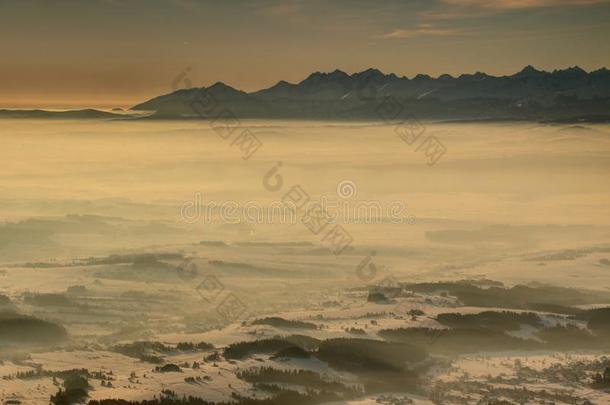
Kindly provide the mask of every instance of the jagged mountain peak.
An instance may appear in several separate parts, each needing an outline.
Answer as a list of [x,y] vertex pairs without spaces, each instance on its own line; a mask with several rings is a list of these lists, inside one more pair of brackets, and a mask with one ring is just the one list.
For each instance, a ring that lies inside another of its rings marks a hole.
[[304,80],[300,83],[309,82],[323,80],[330,80],[350,78],[348,74],[338,69],[331,72],[323,72],[317,71],[311,74]]
[[277,82],[273,87],[288,87],[293,86],[295,85],[284,80],[281,80]]
[[432,80],[432,78],[431,76],[426,74],[420,74],[422,73],[418,74],[412,79],[415,80]]
[[339,69],[335,69],[334,71],[329,74],[329,76],[334,77],[338,76],[342,77],[347,76],[349,75],[345,72]]
[[229,92],[244,93],[240,90],[238,90],[220,81],[217,81],[217,82],[207,88],[207,90]]
[[458,75],[458,80],[462,80],[462,81],[466,80],[471,81],[469,80],[474,80],[478,81],[493,77],[482,72],[478,71],[473,74],[463,74],[459,76]]
[[588,74],[585,70],[580,67],[576,65],[576,66],[565,68],[567,69],[562,69],[554,70],[553,73],[554,75],[566,77],[576,77],[585,76]]
[[[167,95],[157,97],[133,108],[159,112],[159,116],[176,116],[181,117],[194,115],[188,103],[194,96],[193,91],[208,91],[219,100],[235,109],[237,114],[248,117],[302,117],[339,116],[346,114],[345,109],[353,109],[353,114],[359,117],[375,115],[370,110],[376,104],[371,101],[376,98],[391,97],[406,103],[413,103],[414,109],[423,100],[430,105],[430,110],[425,110],[426,115],[449,111],[444,103],[468,106],[476,100],[492,100],[489,114],[512,114],[510,107],[497,107],[505,104],[509,106],[520,100],[545,100],[558,94],[570,97],[570,100],[595,100],[595,109],[582,111],[590,112],[607,111],[606,103],[610,101],[610,72],[604,68],[588,73],[578,66],[551,72],[541,71],[528,64],[520,72],[507,76],[492,76],[482,72],[461,75],[456,78],[446,73],[434,78],[426,74],[418,74],[412,79],[384,73],[378,69],[370,68],[350,75],[339,69],[328,72],[314,72],[301,82],[292,83],[282,80],[269,88],[247,93],[218,82],[206,89],[192,90],[179,90]],[[531,110],[532,115],[541,113]]]
[[372,78],[377,79],[386,77],[386,75],[378,69],[373,68],[369,68],[367,69],[353,74],[352,77],[357,79],[360,78],[365,78],[367,79]]
[[533,66],[531,65],[527,65],[519,72],[514,75],[515,76],[521,76],[519,77],[529,76],[540,75],[546,73],[537,69]]

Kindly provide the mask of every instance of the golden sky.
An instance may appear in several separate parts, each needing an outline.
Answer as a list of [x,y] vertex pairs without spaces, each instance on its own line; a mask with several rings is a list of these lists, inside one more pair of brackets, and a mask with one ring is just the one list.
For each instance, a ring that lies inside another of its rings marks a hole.
[[547,70],[579,65],[587,71],[610,65],[610,0],[223,0],[0,0],[0,107],[126,107],[172,90],[172,81],[189,67],[188,78],[194,86],[207,86],[219,80],[239,89],[249,91],[271,86],[281,79],[296,83],[313,72],[340,69],[350,73],[372,67],[410,77],[420,72],[435,76],[445,73],[456,75],[478,71],[499,75],[512,74],[529,64]]

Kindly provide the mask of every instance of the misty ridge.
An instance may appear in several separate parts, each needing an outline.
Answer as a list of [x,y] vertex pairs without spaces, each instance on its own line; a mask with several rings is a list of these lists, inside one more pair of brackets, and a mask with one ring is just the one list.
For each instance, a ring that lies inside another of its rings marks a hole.
[[[553,122],[607,122],[610,118],[610,70],[603,68],[588,72],[577,66],[546,72],[529,65],[513,75],[495,76],[480,72],[454,77],[445,73],[435,78],[421,73],[410,79],[371,68],[351,75],[338,69],[331,72],[314,72],[299,83],[290,83],[282,80],[273,86],[253,92],[244,92],[219,81],[208,87],[191,87],[183,71],[172,81],[173,92],[159,96],[135,105],[129,111],[112,112],[89,109],[69,111],[21,110],[0,110],[0,118],[123,119],[212,119],[216,116],[207,112],[220,106],[232,118],[339,120],[395,121],[413,119],[451,121],[527,120]],[[147,114],[133,114],[139,111]]]
[[413,117],[420,119],[451,120],[496,120],[507,119],[530,120],[574,120],[607,121],[610,104],[610,70],[603,68],[589,73],[576,66],[551,72],[539,71],[530,65],[514,75],[498,77],[479,72],[455,77],[445,74],[435,78],[421,73],[411,79],[381,72],[373,68],[350,75],[338,69],[329,73],[315,72],[297,84],[281,81],[269,88],[247,93],[218,82],[209,87],[181,89],[134,106],[132,110],[155,111],[151,118],[196,118],[202,115],[198,104],[203,99],[207,106],[217,103],[240,118],[284,118],[393,121]]

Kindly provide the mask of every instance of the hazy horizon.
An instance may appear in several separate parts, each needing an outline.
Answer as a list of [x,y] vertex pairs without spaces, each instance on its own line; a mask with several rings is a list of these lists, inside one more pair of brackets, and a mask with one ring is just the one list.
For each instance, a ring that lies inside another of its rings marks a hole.
[[[115,108],[129,109],[137,104],[161,95],[169,94],[181,88],[176,88],[176,83],[181,86],[187,86],[187,88],[208,87],[191,82],[191,77],[195,74],[190,66],[188,66],[178,73],[165,91],[157,94],[152,94],[145,98],[134,101],[128,104],[121,104],[121,102],[112,103],[112,100],[100,100],[96,102],[81,100],[72,101],[68,103],[65,101],[57,101],[51,104],[41,104],[39,99],[27,101],[23,104],[17,105],[3,105],[0,102],[0,108],[11,109],[34,109],[57,110],[84,109],[91,108],[105,110],[109,111]],[[500,77],[511,76],[518,73],[523,69],[531,66],[535,69],[545,72],[552,72],[582,66],[574,65],[545,70],[529,64],[514,72],[510,72],[503,74],[491,75],[489,76]],[[287,80],[280,78],[269,86],[246,90],[232,86],[231,83],[223,83],[238,90],[248,93],[253,93],[257,91],[266,89],[276,84]],[[409,77],[396,74],[396,72],[381,72],[387,75],[395,74],[399,77],[405,77],[412,80],[417,74],[428,74],[425,72],[421,72]],[[490,73],[478,70],[471,72],[463,72],[452,76],[454,77],[481,72],[486,74]],[[378,69],[372,66],[366,69],[348,72],[344,72],[349,75],[362,72],[369,69]],[[304,80],[312,74],[317,72],[313,72],[298,80],[289,83],[296,84]],[[607,66],[601,66],[596,69],[584,70],[589,73],[601,69],[607,69]],[[328,71],[323,71],[320,73],[330,73],[337,70],[342,71],[341,69],[333,69]],[[437,76],[431,76],[434,80],[447,73],[442,73]],[[212,80],[207,86],[220,82]]]
[[63,0],[50,3],[40,0],[19,1],[7,0],[0,4],[0,41],[5,52],[0,70],[0,107],[36,107],[129,106],[170,90],[172,80],[188,67],[192,68],[190,79],[194,86],[208,86],[219,80],[245,92],[272,86],[278,81],[298,82],[312,72],[340,69],[351,73],[372,67],[401,76],[475,73],[479,70],[493,75],[512,74],[530,64],[547,71],[577,65],[589,71],[610,65],[609,31],[610,5],[609,0],[501,0],[490,2],[476,0],[386,1],[371,4],[364,1],[343,2],[258,0],[249,2],[217,3],[206,0],[103,1],[75,2]]

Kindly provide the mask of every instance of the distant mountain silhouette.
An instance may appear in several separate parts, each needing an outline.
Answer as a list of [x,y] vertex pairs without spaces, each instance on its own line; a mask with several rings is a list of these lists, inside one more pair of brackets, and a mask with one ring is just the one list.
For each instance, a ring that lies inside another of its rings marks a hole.
[[30,110],[20,110],[0,109],[0,118],[51,118],[74,119],[125,118],[125,115],[106,112],[93,109],[72,110],[66,111],[53,111],[36,109]]
[[498,77],[479,72],[455,77],[445,74],[435,78],[420,73],[412,79],[384,73],[374,68],[350,75],[338,69],[329,73],[315,72],[297,84],[280,81],[272,87],[249,93],[238,90],[219,82],[207,88],[195,88],[178,90],[134,106],[133,110],[155,111],[151,118],[212,118],[224,108],[239,118],[285,118],[398,120],[409,114],[419,118],[446,119],[562,119],[577,118],[605,120],[610,116],[610,70],[603,68],[589,73],[578,67],[546,72],[527,66],[515,75]]

